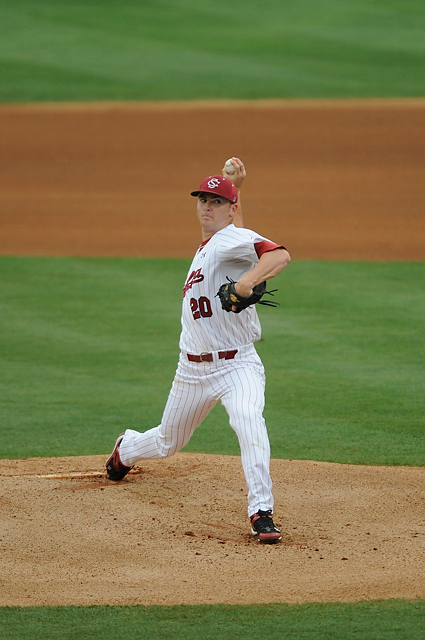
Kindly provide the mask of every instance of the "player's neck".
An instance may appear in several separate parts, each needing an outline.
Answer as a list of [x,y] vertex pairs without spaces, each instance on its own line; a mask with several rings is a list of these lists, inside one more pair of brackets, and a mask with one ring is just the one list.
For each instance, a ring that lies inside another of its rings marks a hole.
[[217,233],[228,226],[233,224],[233,219],[232,221],[225,225],[224,225],[218,229],[214,230],[209,230],[202,228],[202,240],[203,242],[207,241],[211,238]]

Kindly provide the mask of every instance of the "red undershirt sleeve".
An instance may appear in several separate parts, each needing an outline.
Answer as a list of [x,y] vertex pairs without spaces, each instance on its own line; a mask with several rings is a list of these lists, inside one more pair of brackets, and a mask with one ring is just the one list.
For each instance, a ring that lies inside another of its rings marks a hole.
[[285,249],[285,247],[284,246],[273,243],[274,242],[264,240],[260,242],[254,243],[254,247],[258,257],[259,258],[265,253],[280,248]]

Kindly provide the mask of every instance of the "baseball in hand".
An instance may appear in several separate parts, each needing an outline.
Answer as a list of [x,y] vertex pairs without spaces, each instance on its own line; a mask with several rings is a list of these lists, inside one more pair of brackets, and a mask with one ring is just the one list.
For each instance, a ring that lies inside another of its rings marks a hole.
[[228,175],[233,175],[235,172],[235,167],[231,160],[232,159],[228,159],[225,164],[224,167],[225,170]]

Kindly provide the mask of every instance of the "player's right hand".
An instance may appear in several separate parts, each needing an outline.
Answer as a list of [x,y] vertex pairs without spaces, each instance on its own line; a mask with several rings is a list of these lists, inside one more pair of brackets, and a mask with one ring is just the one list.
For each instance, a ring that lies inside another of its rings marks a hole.
[[244,180],[246,176],[246,172],[245,167],[243,163],[240,159],[236,157],[231,158],[233,164],[235,168],[235,174],[227,174],[227,173],[223,165],[222,174],[223,176],[228,178],[235,184],[238,189],[240,189]]

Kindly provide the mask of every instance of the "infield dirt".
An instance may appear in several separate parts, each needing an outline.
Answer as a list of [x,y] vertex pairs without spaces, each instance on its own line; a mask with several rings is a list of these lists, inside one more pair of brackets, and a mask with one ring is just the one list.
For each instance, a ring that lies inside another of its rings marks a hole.
[[[425,100],[404,101],[322,102],[183,104],[18,105],[0,107],[0,253],[42,255],[192,256],[201,239],[189,194],[206,174],[219,172],[227,156],[239,155],[249,170],[242,197],[246,225],[287,246],[293,258],[384,260],[425,260]],[[277,523],[283,529],[283,542],[274,546],[261,546],[250,536],[246,510],[246,490],[239,458],[181,453],[167,460],[146,462],[120,483],[109,482],[103,474],[106,456],[0,461],[0,550],[0,605],[231,603],[342,601],[382,598],[425,598],[425,468],[365,467],[302,461],[272,460]]]
[[425,260],[425,99],[397,101],[281,102],[126,104],[0,106],[0,254],[158,256],[192,257],[200,238],[190,191],[196,189],[205,175],[220,172],[225,160],[234,154],[244,159],[248,174],[242,197],[246,225],[287,246],[293,258],[369,260]]

